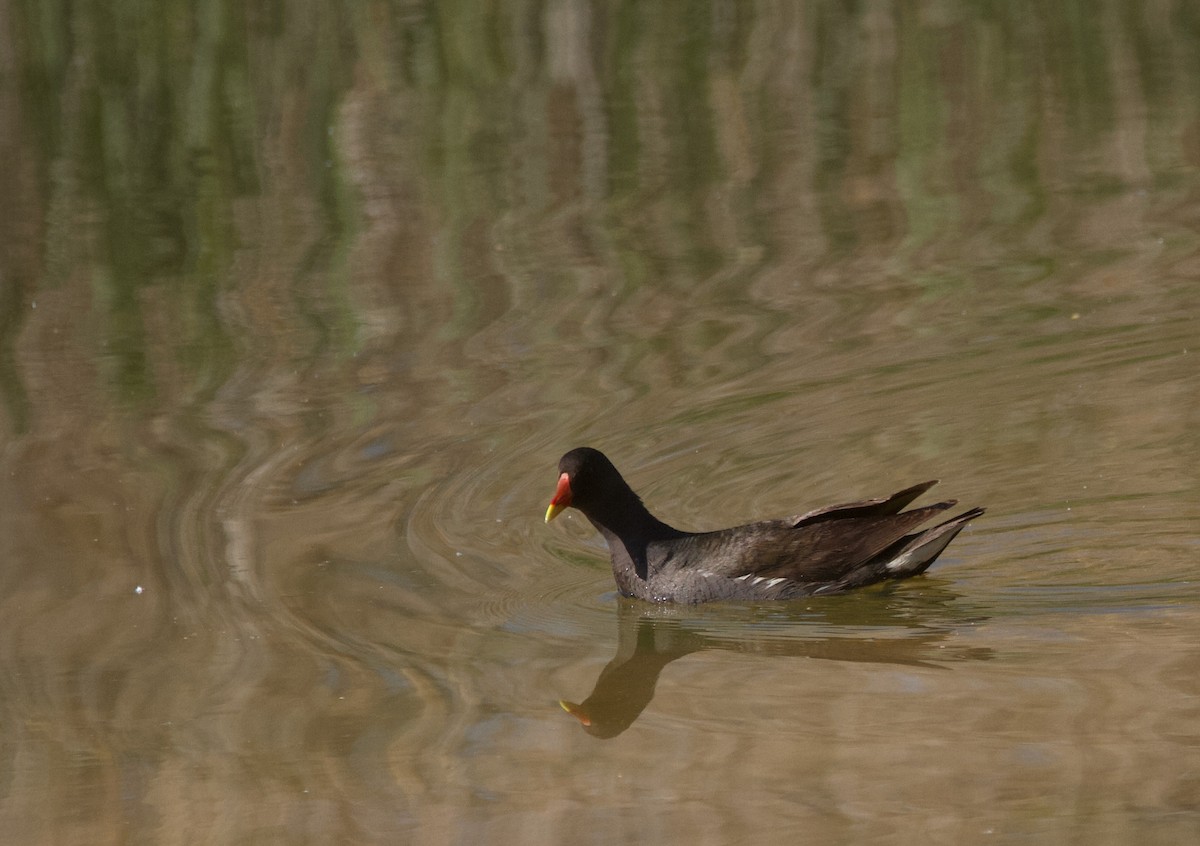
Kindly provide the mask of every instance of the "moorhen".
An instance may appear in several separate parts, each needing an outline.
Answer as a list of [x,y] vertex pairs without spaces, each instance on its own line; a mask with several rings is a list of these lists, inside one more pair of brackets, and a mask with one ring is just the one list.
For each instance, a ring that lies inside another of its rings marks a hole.
[[888,579],[906,578],[924,572],[968,522],[985,511],[975,507],[928,529],[912,531],[957,502],[950,500],[906,511],[902,510],[937,481],[918,484],[887,497],[819,508],[791,518],[758,522],[712,532],[694,533],[677,530],[654,517],[604,454],[586,446],[568,451],[560,460],[558,485],[544,518],[547,523],[569,506],[580,510],[604,537],[609,547],[616,584],[623,595],[652,602],[697,603],[722,599],[769,600],[837,593]]

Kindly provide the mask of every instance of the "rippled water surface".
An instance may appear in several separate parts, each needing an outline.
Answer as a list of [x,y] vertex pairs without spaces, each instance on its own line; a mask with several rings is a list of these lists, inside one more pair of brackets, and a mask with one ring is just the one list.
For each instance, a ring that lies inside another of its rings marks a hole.
[[[69,4],[0,3],[0,828],[10,843],[1196,843],[1200,830],[1200,19],[1191,2],[758,4],[524,3]],[[937,494],[988,507],[925,577],[888,587],[791,603],[656,608],[617,598],[602,541],[577,513],[543,524],[560,454],[582,443],[604,448],[657,514],[684,529],[714,528],[943,479]]]

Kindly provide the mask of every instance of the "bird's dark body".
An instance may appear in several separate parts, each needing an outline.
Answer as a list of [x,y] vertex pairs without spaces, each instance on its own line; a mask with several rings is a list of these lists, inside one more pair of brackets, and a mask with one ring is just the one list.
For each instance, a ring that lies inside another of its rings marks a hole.
[[569,479],[570,505],[582,511],[604,537],[610,550],[615,581],[622,594],[648,601],[694,603],[725,599],[783,599],[839,592],[887,579],[904,578],[923,572],[967,523],[984,512],[979,507],[923,531],[913,530],[956,503],[948,501],[906,511],[901,510],[936,483],[931,481],[905,489],[889,497],[817,509],[792,518],[763,521],[711,532],[691,533],[675,529],[654,517],[601,452],[581,447],[564,455],[559,470]]

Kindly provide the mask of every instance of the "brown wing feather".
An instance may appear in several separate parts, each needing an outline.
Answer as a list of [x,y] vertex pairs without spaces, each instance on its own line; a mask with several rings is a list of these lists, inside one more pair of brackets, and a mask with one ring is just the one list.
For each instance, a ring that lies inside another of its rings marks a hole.
[[805,524],[826,520],[896,514],[921,495],[937,484],[939,480],[930,480],[905,489],[885,498],[876,498],[855,502],[822,507],[794,517],[789,521],[793,527],[799,527]]
[[[795,524],[784,520],[755,523],[718,531],[684,536],[661,544],[650,543],[648,550],[651,572],[683,571],[693,569],[731,578],[753,575],[769,578],[781,577],[800,582],[822,582],[838,580],[906,536],[909,532],[954,504],[952,500],[896,514],[886,513],[862,516],[858,509]],[[879,509],[904,507],[889,499],[871,506]]]
[[870,560],[935,515],[953,506],[956,502],[951,500],[896,514],[886,512],[877,516],[830,518],[804,523],[790,530],[790,537],[769,555],[769,548],[762,548],[761,566],[751,568],[753,572],[764,577],[785,577],[796,581],[809,582],[835,580]]

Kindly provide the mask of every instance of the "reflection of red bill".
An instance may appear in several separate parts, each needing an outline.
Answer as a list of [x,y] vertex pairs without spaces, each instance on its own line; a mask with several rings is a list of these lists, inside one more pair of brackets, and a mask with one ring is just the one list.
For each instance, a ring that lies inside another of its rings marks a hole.
[[559,704],[564,710],[579,721],[584,727],[591,727],[591,718],[583,709],[580,705],[563,700],[559,700]]

